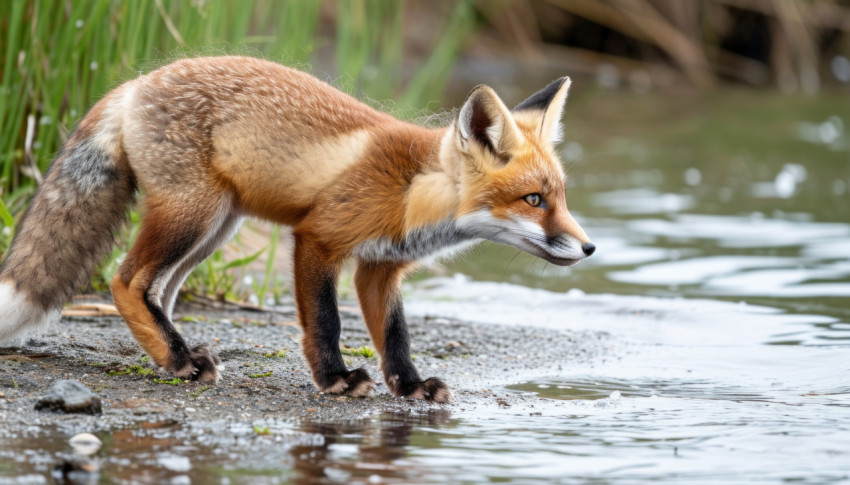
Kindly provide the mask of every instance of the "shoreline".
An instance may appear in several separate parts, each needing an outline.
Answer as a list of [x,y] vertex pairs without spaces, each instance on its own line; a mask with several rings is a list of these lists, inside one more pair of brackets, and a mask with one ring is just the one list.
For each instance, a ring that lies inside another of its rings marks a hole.
[[[181,382],[170,383],[171,377],[147,360],[120,317],[64,317],[58,326],[18,347],[0,348],[0,416],[6,438],[26,426],[86,428],[88,432],[117,430],[146,421],[237,421],[270,420],[329,422],[348,421],[386,412],[421,413],[440,409],[448,411],[485,406],[498,400],[509,406],[524,399],[515,393],[500,392],[504,386],[557,373],[560,366],[588,363],[603,354],[607,335],[603,332],[544,329],[527,326],[490,325],[436,317],[413,316],[408,319],[414,363],[424,379],[435,375],[445,380],[453,392],[453,403],[441,405],[390,396],[379,372],[377,356],[344,355],[348,367],[365,367],[377,384],[370,396],[363,398],[338,397],[317,392],[300,351],[300,332],[292,306],[284,306],[277,312],[258,312],[235,309],[201,310],[183,305],[176,310],[175,323],[190,344],[208,343],[225,364],[218,385],[212,386]],[[58,378],[81,381],[103,401],[102,416],[69,415],[35,411],[34,404]],[[355,303],[341,302],[342,346],[354,349],[372,345]]]

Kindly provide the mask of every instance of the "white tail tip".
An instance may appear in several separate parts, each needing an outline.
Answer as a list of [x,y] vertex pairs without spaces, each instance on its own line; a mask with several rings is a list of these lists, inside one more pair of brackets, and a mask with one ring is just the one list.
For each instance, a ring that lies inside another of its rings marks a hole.
[[33,304],[26,298],[26,294],[15,289],[14,285],[9,282],[2,282],[0,286],[0,344],[10,341],[27,333],[36,333],[43,330],[50,325],[59,321],[61,317],[61,309],[45,310]]

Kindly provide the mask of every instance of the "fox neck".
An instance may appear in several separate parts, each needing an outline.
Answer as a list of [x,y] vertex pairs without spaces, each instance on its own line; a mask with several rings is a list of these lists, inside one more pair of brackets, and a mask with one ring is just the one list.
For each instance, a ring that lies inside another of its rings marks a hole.
[[387,235],[361,242],[354,250],[354,255],[364,261],[385,261],[408,262],[444,258],[477,240],[457,224],[458,211],[461,205],[463,182],[462,160],[455,147],[453,127],[434,130],[418,130],[407,132],[410,136],[408,153],[417,172],[405,190],[402,232],[395,237]]
[[[434,130],[428,130],[427,137],[423,136],[411,144],[411,156],[417,158],[421,168],[412,180],[405,194],[404,233],[409,233],[416,230],[439,224],[456,217],[460,206],[462,185],[461,162],[454,146],[453,137],[453,127]],[[424,150],[413,150],[418,143],[424,143],[428,148]]]

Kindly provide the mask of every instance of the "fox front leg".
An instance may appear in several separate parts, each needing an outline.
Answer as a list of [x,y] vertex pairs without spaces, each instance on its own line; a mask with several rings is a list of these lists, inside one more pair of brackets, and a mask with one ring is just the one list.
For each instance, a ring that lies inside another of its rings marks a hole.
[[307,236],[296,234],[295,239],[294,267],[295,273],[295,292],[299,321],[303,329],[302,350],[312,372],[313,379],[317,387],[323,392],[355,396],[367,396],[375,384],[363,367],[350,371],[346,368],[339,346],[341,327],[337,304],[336,283],[340,264],[328,260],[321,246]]
[[410,354],[410,342],[406,321],[404,315],[400,287],[406,265],[393,263],[372,263],[360,262],[356,270],[355,283],[363,314],[372,340],[381,357],[381,368],[386,383],[390,391],[396,396],[408,397],[442,403],[451,402],[451,394],[445,383],[434,377],[422,380],[413,364]]

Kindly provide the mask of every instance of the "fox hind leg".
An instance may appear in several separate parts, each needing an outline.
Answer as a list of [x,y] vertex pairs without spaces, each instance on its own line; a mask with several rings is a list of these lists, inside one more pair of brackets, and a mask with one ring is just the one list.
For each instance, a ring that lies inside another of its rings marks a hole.
[[155,362],[177,377],[194,379],[203,382],[215,382],[218,377],[217,365],[220,361],[204,346],[190,348],[171,323],[171,313],[179,286],[191,269],[224,242],[240,219],[234,215],[231,199],[212,192],[195,194],[189,200],[206,202],[200,206],[186,204],[187,193],[178,200],[149,195],[147,200],[148,210],[143,220],[139,237],[112,281],[111,287],[115,304],[136,339]]
[[175,268],[173,273],[165,285],[162,298],[162,303],[167,316],[171,319],[174,306],[180,288],[193,269],[202,262],[232,237],[241,225],[243,217],[230,211],[222,215],[223,219],[214,223],[206,233],[206,237],[197,244],[193,251],[187,254]]

